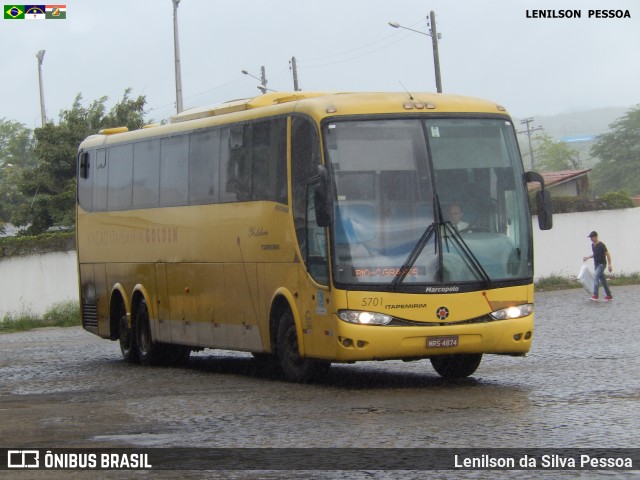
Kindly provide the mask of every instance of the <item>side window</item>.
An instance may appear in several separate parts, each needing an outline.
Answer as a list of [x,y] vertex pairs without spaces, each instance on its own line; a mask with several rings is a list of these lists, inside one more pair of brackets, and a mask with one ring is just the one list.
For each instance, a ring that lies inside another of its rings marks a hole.
[[237,125],[229,128],[228,139],[227,156],[221,164],[221,183],[220,202],[234,202],[251,200],[253,187],[252,182],[252,125]]
[[203,132],[195,133],[190,136],[189,147],[190,152],[189,179],[189,204],[209,204],[218,202],[219,166],[220,130],[210,130]]
[[253,187],[252,199],[257,200],[269,200],[287,204],[286,144],[286,119],[276,119],[268,121],[253,124],[253,158],[252,165]]
[[160,168],[160,206],[179,206],[188,204],[188,169],[189,137],[184,135],[163,139],[161,143]]
[[148,208],[157,207],[159,203],[160,187],[159,189],[160,175],[160,140],[153,140],[141,142],[134,144],[133,188],[133,208]]
[[101,149],[96,151],[96,155],[94,172],[93,193],[93,207],[94,211],[105,211],[107,208],[107,197],[108,175],[108,166],[106,158],[106,149]]
[[303,258],[307,258],[307,234],[306,230],[307,206],[307,182],[317,174],[317,167],[320,162],[318,134],[314,124],[308,119],[301,117],[293,117],[291,123],[291,142],[292,202],[292,206],[297,237]]
[[110,166],[108,174],[108,193],[107,206],[108,210],[123,210],[131,208],[132,202],[133,153],[133,144],[126,144],[113,147],[107,150],[107,162]]
[[78,155],[78,200],[80,205],[85,211],[89,212],[93,210],[93,172],[95,168],[96,151],[89,151],[87,152],[83,152]]

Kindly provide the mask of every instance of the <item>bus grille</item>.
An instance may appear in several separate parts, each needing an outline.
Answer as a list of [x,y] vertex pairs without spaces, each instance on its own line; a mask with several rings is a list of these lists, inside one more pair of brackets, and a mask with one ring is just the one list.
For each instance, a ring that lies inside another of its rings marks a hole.
[[84,328],[98,328],[97,304],[89,304],[83,303],[82,308],[82,316],[83,324]]

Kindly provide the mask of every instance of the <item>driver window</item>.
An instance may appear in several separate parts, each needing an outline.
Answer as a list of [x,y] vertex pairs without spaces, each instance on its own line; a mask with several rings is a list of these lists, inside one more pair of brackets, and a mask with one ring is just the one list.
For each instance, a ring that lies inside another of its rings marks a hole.
[[299,116],[293,116],[291,120],[291,171],[292,207],[297,239],[303,259],[306,261],[307,255],[306,247],[307,243],[306,221],[307,189],[307,182],[317,174],[317,168],[320,162],[318,133],[314,125],[309,119]]

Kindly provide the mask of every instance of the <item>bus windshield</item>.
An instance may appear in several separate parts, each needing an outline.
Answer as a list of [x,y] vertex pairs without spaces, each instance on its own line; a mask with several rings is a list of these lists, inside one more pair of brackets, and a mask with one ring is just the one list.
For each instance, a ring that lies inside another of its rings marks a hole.
[[522,166],[512,124],[505,118],[446,118],[429,119],[334,120],[323,126],[329,167],[334,184],[333,273],[336,284],[382,286],[510,282],[532,278],[531,222],[527,204]]

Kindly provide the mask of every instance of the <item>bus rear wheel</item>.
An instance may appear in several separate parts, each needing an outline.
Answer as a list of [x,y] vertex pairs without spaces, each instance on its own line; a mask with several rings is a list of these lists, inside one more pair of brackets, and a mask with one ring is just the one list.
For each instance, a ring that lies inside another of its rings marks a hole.
[[137,307],[135,317],[135,341],[140,361],[144,365],[157,364],[161,359],[161,354],[159,346],[152,338],[151,331],[151,326],[147,304],[145,300],[141,300]]
[[139,357],[133,329],[128,326],[126,313],[122,313],[119,322],[119,343],[123,358],[127,363],[136,363],[139,361]]
[[326,373],[329,369],[331,363],[323,361],[301,357],[299,353],[297,333],[295,324],[291,311],[287,308],[281,314],[278,325],[277,338],[277,356],[282,370],[286,379],[294,382],[308,382]]
[[430,360],[433,367],[440,376],[447,379],[454,379],[467,377],[473,374],[477,369],[480,364],[482,358],[482,354],[456,354],[452,355],[444,355],[431,357]]

